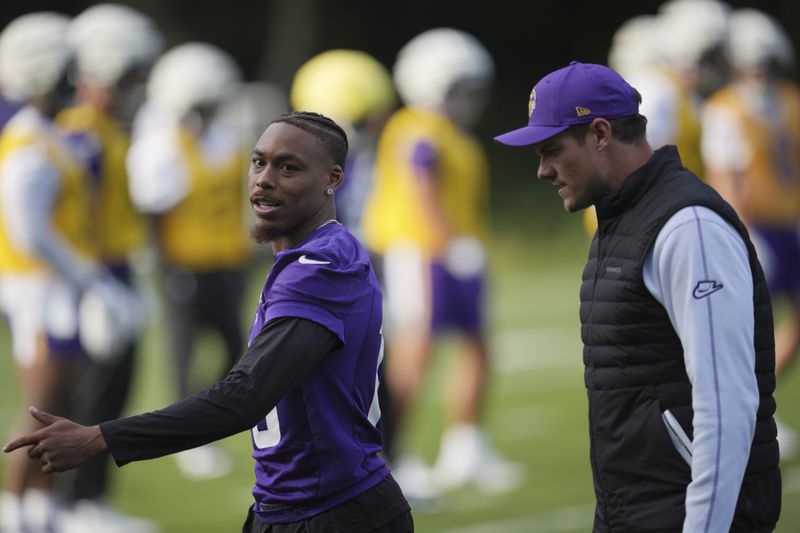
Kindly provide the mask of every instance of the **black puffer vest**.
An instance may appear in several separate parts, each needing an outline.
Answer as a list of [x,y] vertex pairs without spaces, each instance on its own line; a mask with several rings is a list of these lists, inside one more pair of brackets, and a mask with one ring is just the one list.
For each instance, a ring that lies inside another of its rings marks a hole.
[[580,314],[584,347],[585,379],[589,401],[591,456],[597,502],[594,532],[631,532],[680,531],[685,514],[685,492],[691,478],[690,468],[671,441],[661,414],[668,409],[692,439],[691,387],[685,369],[681,345],[665,310],[648,291],[643,280],[643,263],[658,233],[669,218],[679,210],[692,205],[709,207],[734,226],[747,245],[754,286],[756,372],[760,396],[755,435],[731,531],[770,531],[776,522],[780,511],[780,488],[779,457],[774,419],[774,344],[772,311],[766,283],[747,231],[731,207],[712,189],[683,167],[674,146],[659,149],[647,164],[627,178],[620,192],[597,201],[599,225],[582,278]]

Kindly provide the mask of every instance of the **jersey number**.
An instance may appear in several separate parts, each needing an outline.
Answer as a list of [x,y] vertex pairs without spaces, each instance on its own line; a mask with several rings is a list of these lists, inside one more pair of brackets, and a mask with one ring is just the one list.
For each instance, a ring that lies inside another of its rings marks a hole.
[[[256,449],[263,449],[273,447],[277,445],[281,438],[280,421],[278,415],[277,405],[267,414],[264,420],[264,424],[260,423],[251,430]],[[379,373],[376,372],[374,396],[368,412],[368,420],[375,426],[379,421],[381,414],[378,398],[379,377]],[[377,368],[380,369],[384,355],[384,341],[381,331],[381,341]],[[262,425],[266,428],[261,429]]]

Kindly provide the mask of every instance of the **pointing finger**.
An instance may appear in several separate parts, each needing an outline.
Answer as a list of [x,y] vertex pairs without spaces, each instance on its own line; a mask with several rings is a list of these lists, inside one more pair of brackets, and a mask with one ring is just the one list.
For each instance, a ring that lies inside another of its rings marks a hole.
[[40,436],[36,433],[30,433],[32,434],[25,435],[14,440],[5,445],[3,449],[4,453],[9,453],[22,447],[34,445],[38,444],[40,440]]

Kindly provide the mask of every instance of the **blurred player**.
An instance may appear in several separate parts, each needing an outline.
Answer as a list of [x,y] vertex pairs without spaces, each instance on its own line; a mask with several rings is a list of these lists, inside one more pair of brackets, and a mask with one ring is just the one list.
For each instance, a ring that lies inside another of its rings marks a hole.
[[73,468],[95,454],[110,452],[118,464],[161,456],[252,428],[256,481],[244,533],[290,532],[409,533],[414,530],[408,504],[379,454],[381,448],[377,386],[382,358],[381,293],[366,250],[345,227],[337,222],[333,196],[342,181],[347,148],[346,133],[330,119],[313,113],[291,113],[278,118],[267,127],[253,150],[249,176],[250,201],[257,220],[251,234],[257,242],[270,242],[276,258],[263,286],[246,353],[226,377],[211,388],[158,411],[87,427],[34,410],[32,414],[49,426],[6,446],[7,453],[20,446],[31,446],[27,454],[40,460],[45,472]]
[[668,144],[673,144],[677,146],[685,166],[702,177],[703,167],[700,154],[700,124],[699,115],[703,100],[728,81],[729,69],[726,51],[730,22],[730,7],[720,0],[672,0],[662,5],[659,11],[656,31],[658,60],[663,61],[662,78],[638,79],[639,85],[635,85],[642,95],[642,114],[648,117],[647,139],[655,149]]
[[[163,276],[163,286],[178,395],[183,399],[200,388],[189,381],[195,352],[195,338],[208,327],[222,338],[225,358],[219,371],[224,375],[240,356],[243,343],[241,308],[250,247],[246,237],[245,193],[242,140],[238,138],[235,127],[219,118],[220,107],[240,78],[239,69],[227,53],[210,44],[190,43],[174,48],[161,57],[154,67],[147,86],[147,102],[137,117],[128,163],[132,199],[139,209],[153,216]],[[230,467],[228,458],[217,447],[207,447],[176,456],[178,464],[189,477],[209,478],[226,474]]]
[[[399,53],[394,69],[395,84],[406,105],[389,119],[380,138],[377,155],[375,185],[364,216],[364,236],[369,247],[384,258],[384,275],[389,317],[387,329],[390,347],[386,371],[399,432],[413,400],[417,397],[431,356],[433,336],[449,330],[458,332],[461,344],[455,368],[450,371],[446,398],[447,420],[434,470],[436,487],[449,488],[474,483],[485,489],[508,489],[517,484],[520,472],[494,454],[480,426],[482,403],[490,370],[484,315],[485,255],[483,240],[487,233],[488,173],[485,151],[469,131],[481,115],[493,76],[493,61],[483,45],[472,36],[461,31],[446,28],[428,31],[412,39]],[[400,459],[395,468],[399,482],[408,496],[422,498],[434,495],[433,486],[416,460]]]
[[[648,118],[647,140],[654,149],[667,145],[675,145],[685,166],[701,177],[705,173],[700,151],[701,122],[700,111],[704,99],[728,80],[728,69],[726,47],[729,30],[730,8],[718,0],[671,0],[662,4],[656,16],[637,16],[625,22],[615,33],[609,53],[609,66],[624,76],[642,95],[641,113]],[[596,225],[595,211],[593,207],[584,212],[584,222],[589,236],[593,235]]]
[[312,58],[297,71],[292,85],[291,98],[292,107],[297,110],[314,110],[332,118],[347,131],[350,144],[344,182],[336,194],[337,213],[339,221],[357,234],[361,233],[361,221],[365,203],[371,191],[374,172],[375,150],[378,136],[395,105],[396,100],[390,73],[382,64],[368,54],[360,51],[339,49],[324,52]]
[[[772,17],[753,9],[742,9],[734,12],[732,19],[730,49],[734,73],[733,81],[709,100],[703,115],[703,154],[706,162],[708,180],[734,208],[747,225],[759,253],[773,301],[787,300],[790,305],[790,313],[776,333],[776,376],[780,374],[794,358],[800,345],[800,236],[797,231],[800,220],[800,88],[785,76],[794,67],[794,51],[784,31]],[[796,450],[793,435],[787,428],[779,428],[783,456],[790,455]]]
[[[129,287],[133,285],[132,255],[142,249],[148,235],[146,219],[134,209],[129,196],[125,159],[130,143],[128,131],[135,112],[143,100],[147,75],[161,48],[162,38],[150,19],[132,8],[113,4],[100,4],[87,9],[71,22],[69,36],[77,55],[77,105],[59,114],[55,121],[68,134],[68,141],[89,171],[93,223],[99,258],[116,279]],[[93,424],[120,417],[130,386],[134,364],[135,338],[118,348],[114,357],[102,360],[84,359],[73,391],[77,398],[75,417],[80,423]],[[70,475],[60,477],[57,487],[72,512],[65,512],[62,526],[65,531],[139,531],[144,524],[121,516],[106,507],[103,500],[108,488],[108,458],[97,458]]]
[[[120,326],[111,334],[123,342],[134,332],[126,326],[136,320],[135,298],[126,288],[114,280],[100,264],[95,262],[90,220],[89,182],[79,161],[75,159],[51,120],[69,101],[73,91],[67,82],[68,67],[75,55],[67,39],[68,20],[64,15],[48,12],[25,15],[11,22],[0,35],[0,88],[9,99],[24,103],[4,127],[0,139],[0,305],[10,324],[13,352],[19,373],[24,405],[36,402],[62,413],[68,408],[67,392],[73,383],[75,364],[83,354],[79,329],[79,298],[90,298],[99,308],[98,319],[108,318],[110,325]],[[4,531],[44,532],[55,526],[54,509],[49,497],[52,479],[42,475],[35,463],[23,457],[15,457],[6,463],[4,492],[0,498],[0,520]],[[27,432],[36,427],[22,418],[13,433]]]

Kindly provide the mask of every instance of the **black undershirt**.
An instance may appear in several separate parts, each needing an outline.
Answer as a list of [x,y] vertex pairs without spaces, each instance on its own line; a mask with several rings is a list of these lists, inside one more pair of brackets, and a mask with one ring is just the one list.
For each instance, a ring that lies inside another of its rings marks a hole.
[[287,394],[295,387],[319,364],[326,354],[342,346],[336,334],[316,322],[299,318],[277,318],[266,324],[238,362],[223,379],[207,389],[163,409],[139,415],[101,423],[100,428],[109,450],[117,465],[121,466],[132,461],[155,458],[200,446],[252,428]]

